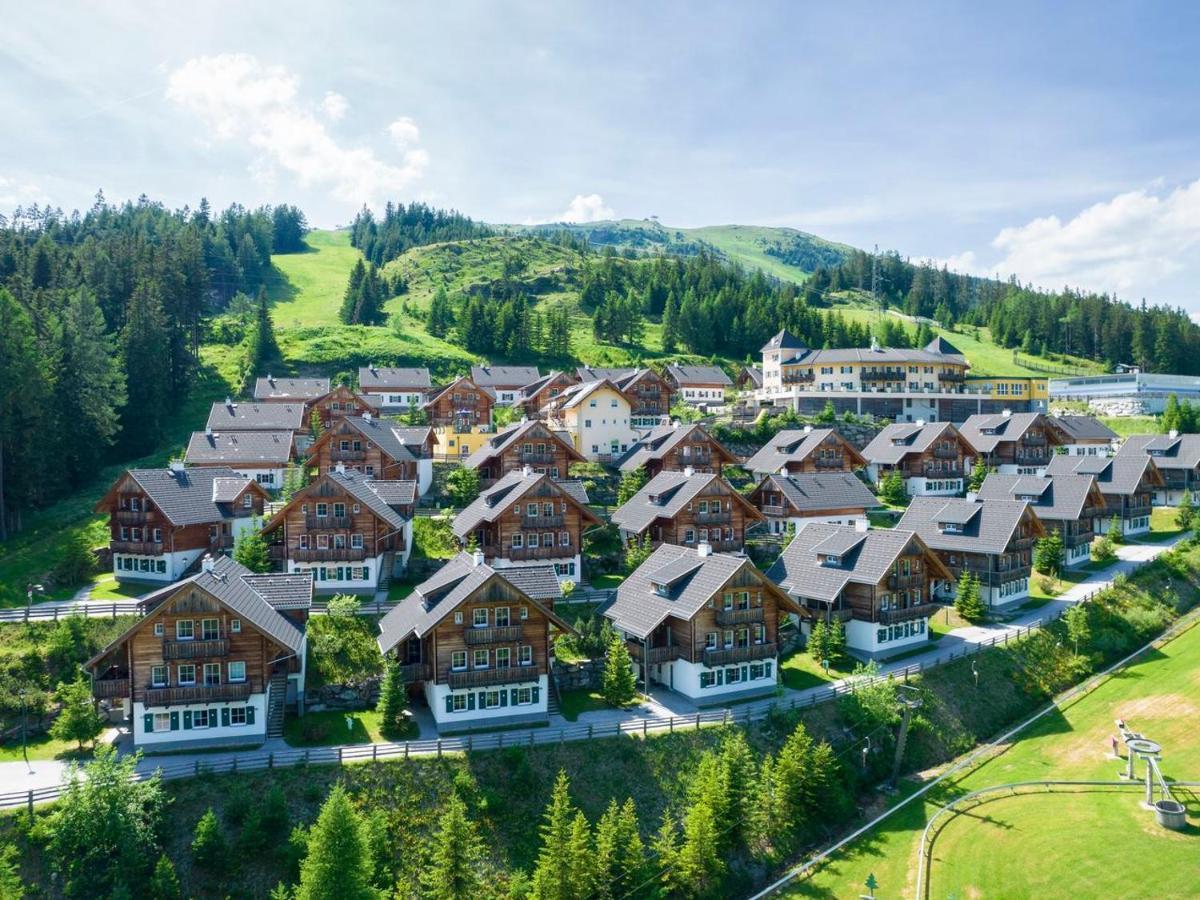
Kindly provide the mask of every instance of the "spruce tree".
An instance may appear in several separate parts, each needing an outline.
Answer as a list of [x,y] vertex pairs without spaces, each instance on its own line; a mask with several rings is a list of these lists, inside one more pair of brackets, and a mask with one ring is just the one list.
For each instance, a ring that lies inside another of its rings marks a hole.
[[316,822],[310,830],[307,843],[307,853],[300,867],[300,881],[296,891],[296,900],[375,900],[377,893],[369,882],[373,869],[369,843],[362,818],[342,786],[335,784],[323,805]]
[[367,272],[364,261],[360,257],[355,264],[351,272],[339,312],[339,319],[345,324],[354,324],[357,320],[357,314],[362,286],[365,280]]
[[483,881],[480,862],[484,859],[484,847],[474,823],[470,820],[464,801],[454,792],[441,816],[432,843],[429,861],[420,875],[422,896],[435,900],[472,900],[483,893]]
[[1062,536],[1059,530],[1053,529],[1044,537],[1038,540],[1035,547],[1035,564],[1037,571],[1043,574],[1057,575],[1063,568],[1065,554]]
[[645,485],[648,480],[648,474],[644,466],[639,466],[634,469],[622,474],[618,483],[617,500],[618,507],[623,505],[633,498]]
[[981,585],[978,577],[969,571],[964,571],[959,580],[954,606],[957,612],[965,619],[970,622],[977,622],[983,619],[986,613],[986,608],[981,595]]
[[822,664],[829,659],[828,626],[824,619],[818,618],[812,622],[806,645],[807,650],[810,655],[818,664]]
[[398,660],[389,657],[386,662],[379,701],[377,707],[381,721],[381,733],[390,738],[397,736],[401,730],[402,718],[405,709],[407,696],[406,687]]
[[988,466],[982,457],[976,457],[968,481],[968,491],[977,492],[981,487],[989,472]]
[[636,678],[631,657],[624,639],[619,634],[614,636],[608,648],[606,665],[602,677],[601,693],[611,706],[623,706],[631,702],[636,696]]
[[618,815],[616,841],[618,845],[620,881],[624,895],[633,892],[644,882],[646,863],[646,849],[641,837],[635,808],[632,798],[627,797]]
[[229,846],[211,805],[198,821],[194,833],[191,849],[197,868],[204,870],[206,875],[219,878],[224,875],[228,860]]
[[835,665],[844,659],[846,646],[846,636],[844,623],[840,618],[834,617],[827,628],[826,639],[826,652],[831,662]]
[[143,280],[135,288],[126,312],[126,320],[120,341],[128,401],[122,410],[122,428],[125,445],[130,452],[144,452],[160,443],[166,415],[173,406],[169,381],[162,376],[171,366],[171,336],[163,307],[159,285]]
[[164,853],[159,858],[152,873],[148,887],[148,893],[150,900],[179,900],[182,896],[181,888],[175,868],[169,857]]
[[1191,530],[1195,520],[1196,512],[1194,503],[1192,497],[1192,492],[1190,488],[1184,490],[1183,494],[1177,508],[1175,519],[1177,526],[1185,532]]
[[662,822],[653,839],[651,847],[655,860],[655,866],[659,872],[659,885],[663,894],[668,896],[674,893],[680,885],[678,879],[679,840],[677,823],[669,811],[664,811]]
[[266,573],[271,571],[272,565],[269,546],[262,531],[261,520],[255,520],[249,527],[242,530],[235,539],[233,554],[234,560],[254,572],[259,573]]
[[569,797],[569,784],[565,771],[560,770],[552,791],[551,799],[544,814],[544,820],[540,830],[541,844],[533,876],[533,894],[540,900],[572,900],[585,895],[577,891],[572,851],[573,843],[573,825],[576,811]]
[[614,797],[597,823],[595,833],[595,851],[592,865],[595,889],[594,896],[595,900],[610,900],[617,895],[617,883],[620,879],[620,859],[619,826],[620,810]]
[[62,708],[51,729],[52,736],[61,741],[76,741],[80,750],[85,742],[92,741],[104,730],[104,719],[96,710],[89,682],[80,676],[75,681],[61,683],[55,695]]

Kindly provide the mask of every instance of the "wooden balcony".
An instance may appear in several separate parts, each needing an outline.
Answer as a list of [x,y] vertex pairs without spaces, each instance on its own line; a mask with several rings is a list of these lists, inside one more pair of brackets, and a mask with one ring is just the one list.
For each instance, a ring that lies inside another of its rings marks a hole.
[[574,557],[576,552],[573,545],[566,547],[554,546],[550,547],[540,546],[532,548],[528,547],[508,548],[499,551],[494,555],[516,561],[520,560],[551,559],[563,559]]
[[778,648],[776,642],[767,642],[760,644],[752,644],[748,646],[720,649],[704,650],[703,659],[705,665],[710,667],[773,658],[777,656]]
[[144,510],[117,509],[114,515],[117,522],[122,524],[139,525],[150,521],[153,515],[150,511]]
[[932,452],[934,457],[938,459],[947,459],[958,460],[960,456],[960,452],[958,447],[935,447]]
[[361,562],[367,558],[367,552],[365,548],[296,548],[289,551],[292,559],[301,562]]
[[446,675],[447,682],[452,690],[457,689],[480,687],[536,681],[543,672],[543,668],[535,664],[524,666],[510,666],[506,667],[457,671],[447,670]]
[[1050,461],[1050,456],[1043,452],[1037,452],[1029,451],[1027,452],[1017,451],[1014,456],[1014,464],[1018,466],[1029,467],[1040,467],[1048,465]]
[[541,452],[535,451],[522,451],[518,454],[518,458],[521,463],[533,465],[553,464],[555,461],[555,453],[548,451]]
[[128,677],[122,678],[106,678],[93,681],[93,698],[98,699],[121,699],[130,697],[130,681]]
[[921,477],[937,479],[947,479],[962,478],[964,473],[962,467],[957,465],[952,467],[940,466],[933,464],[928,464],[922,468]]
[[785,507],[781,505],[771,504],[762,504],[759,508],[762,513],[767,516],[778,517],[784,517],[786,513]]
[[926,576],[924,573],[913,573],[908,575],[890,574],[887,579],[888,588],[892,590],[916,588],[925,586]]
[[432,679],[432,667],[429,663],[414,662],[399,665],[399,673],[406,683],[411,683],[430,680]]
[[348,516],[336,516],[332,515],[322,516],[308,515],[305,519],[305,528],[311,531],[329,530],[327,531],[347,530],[351,527],[352,519]]
[[684,658],[684,647],[677,645],[673,645],[661,647],[652,647],[647,650],[639,643],[632,642],[627,644],[631,655],[634,660],[640,663],[658,664]]
[[181,686],[157,688],[150,687],[145,689],[144,702],[146,706],[165,706],[176,704],[216,701],[242,701],[247,699],[254,693],[262,693],[262,685],[257,681],[247,681],[239,683],[212,685]]
[[1090,544],[1096,536],[1092,529],[1078,531],[1077,533],[1063,535],[1063,542],[1065,547],[1070,548]]
[[717,609],[715,615],[716,623],[721,626],[763,622],[764,618],[764,609],[760,606],[743,609]]
[[802,372],[794,373],[784,372],[781,376],[781,381],[783,385],[811,383],[815,381],[815,375],[810,372]]
[[696,513],[694,517],[695,523],[700,525],[715,524],[727,524],[732,522],[732,510],[723,510],[719,512]]
[[223,657],[229,654],[230,643],[228,639],[188,640],[163,640],[163,659],[190,659],[208,657]]
[[1024,435],[1022,439],[1022,444],[1031,447],[1044,447],[1047,443],[1047,439],[1044,434],[1031,432]]
[[929,618],[942,608],[942,604],[932,603],[923,603],[918,605],[898,609],[882,610],[877,611],[876,618],[877,623],[885,625],[897,624],[918,619]]
[[469,628],[464,631],[464,637],[466,645],[475,645],[499,643],[511,643],[520,641],[523,635],[523,627],[519,625],[514,625],[477,628]]
[[125,553],[150,556],[160,556],[165,552],[162,542],[142,542],[114,540],[110,542],[110,550],[115,553]]
[[366,456],[365,450],[346,449],[332,448],[330,452],[330,458],[332,462],[355,462],[365,460]]
[[561,514],[553,514],[549,515],[523,516],[521,522],[521,527],[526,528],[556,528],[562,526],[565,521],[565,517]]

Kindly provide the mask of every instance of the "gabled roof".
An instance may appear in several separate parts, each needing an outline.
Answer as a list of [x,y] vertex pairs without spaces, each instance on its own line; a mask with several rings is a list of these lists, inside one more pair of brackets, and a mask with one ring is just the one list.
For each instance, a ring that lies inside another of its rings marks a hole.
[[1091,456],[1078,456],[1059,454],[1052,457],[1046,469],[1046,475],[1053,476],[1072,473],[1092,475],[1104,495],[1133,495],[1140,489],[1144,478],[1152,485],[1162,485],[1163,479],[1155,460],[1148,455],[1130,452],[1109,457]]
[[781,431],[769,440],[745,465],[748,470],[758,473],[775,473],[780,471],[787,465],[801,462],[814,452],[832,435],[837,437],[844,450],[849,456],[851,465],[864,465],[866,461],[855,447],[834,429],[828,428],[807,428],[803,430],[789,430]]
[[681,386],[688,386],[692,385],[705,386],[717,385],[722,386],[732,386],[732,381],[720,366],[691,366],[669,365],[667,369],[668,376]]
[[662,471],[648,482],[631,498],[611,515],[611,521],[626,531],[640,533],[660,518],[674,518],[702,493],[713,486],[723,487],[720,495],[699,499],[719,499],[725,502],[736,502],[743,506],[749,519],[760,520],[764,517],[754,506],[720,476],[712,473],[694,473],[690,475],[677,471]]
[[624,472],[632,471],[652,460],[662,459],[682,443],[693,442],[697,435],[714,448],[725,464],[734,463],[737,459],[701,425],[697,423],[689,424],[675,424],[657,427],[644,434],[629,450],[619,463],[619,469]]
[[559,370],[555,370],[521,387],[521,391],[524,399],[529,400],[539,392],[549,387],[559,380],[564,380],[568,385],[575,383],[575,378],[567,373]]
[[206,427],[217,433],[232,431],[302,431],[305,427],[303,402],[260,402],[256,401],[242,402],[213,402]]
[[550,402],[558,409],[567,409],[576,407],[598,390],[605,388],[610,389],[619,395],[628,403],[629,399],[615,383],[607,379],[573,385],[567,388]]
[[599,367],[581,366],[576,369],[577,377],[583,382],[589,382],[607,379],[616,383],[634,374],[638,369],[631,367]]
[[146,619],[164,608],[164,603],[191,585],[209,594],[233,613],[273,640],[295,653],[303,649],[304,637],[303,631],[279,611],[285,609],[306,609],[312,603],[312,573],[288,575],[258,575],[226,556],[211,557],[211,571],[205,570],[154,592],[141,602],[146,614],[85,664],[85,668],[91,668],[144,626]]
[[403,462],[421,458],[425,444],[432,432],[429,426],[408,427],[397,425],[394,420],[381,419],[373,415],[361,416],[344,416],[323,433],[307,450],[308,456],[313,457],[324,443],[340,439],[344,433],[341,428],[348,428],[370,440],[387,456],[394,461]]
[[424,404],[424,409],[434,406],[441,397],[456,390],[470,390],[485,394],[494,401],[495,393],[493,389],[479,385],[466,376],[460,376],[448,385],[434,390]]
[[762,388],[764,376],[761,368],[753,366],[746,366],[742,368],[741,379],[748,381],[756,388]]
[[[916,532],[927,545],[937,550],[985,553],[1003,553],[1021,521],[1029,514],[1031,522],[1038,522],[1029,504],[1023,501],[1011,500],[990,500],[983,502],[962,499],[931,497],[915,497],[895,528]],[[949,532],[941,528],[943,524],[959,525],[962,532]],[[1044,531],[1039,522],[1034,529],[1039,534]]]
[[1103,498],[1093,476],[1085,474],[1063,474],[1042,478],[1034,476],[989,473],[977,493],[980,501],[1005,500],[1023,500],[1029,502],[1040,519],[1058,521],[1075,521],[1079,519],[1091,496],[1092,506],[1103,506]]
[[768,341],[761,349],[762,352],[776,350],[799,349],[806,349],[806,345],[803,340],[796,336],[786,329],[783,329],[771,338]]
[[316,487],[326,482],[331,482],[359,501],[380,520],[396,529],[402,528],[412,518],[400,510],[415,504],[417,485],[415,481],[377,480],[353,470],[328,472],[295,493],[288,502],[278,509],[264,527],[264,531],[272,531],[283,522],[288,511],[298,504],[310,501]]
[[359,385],[362,390],[402,390],[419,391],[428,390],[431,386],[430,371],[426,368],[382,367],[368,366],[359,368],[358,373]]
[[[783,553],[768,570],[767,575],[791,595],[829,602],[835,601],[847,584],[877,585],[888,575],[895,562],[912,543],[923,552],[929,565],[940,570],[944,577],[949,578],[950,574],[935,555],[927,552],[929,547],[914,533],[900,528],[859,530],[852,527],[825,523],[811,523],[800,529]],[[837,557],[836,565],[831,562],[830,557]]]
[[575,449],[572,442],[564,439],[545,422],[540,420],[531,420],[514,424],[495,434],[490,436],[462,463],[466,468],[477,469],[492,459],[525,440],[555,441],[563,446],[572,460],[581,461],[585,458]]
[[973,414],[958,428],[963,437],[977,453],[991,453],[1002,443],[1018,441],[1032,426],[1039,423],[1045,426],[1049,435],[1057,435],[1061,441],[1062,433],[1054,425],[1054,420],[1035,412],[1025,413]]
[[553,622],[565,631],[571,631],[571,627],[553,612],[553,601],[563,596],[553,566],[528,566],[494,569],[472,554],[459,553],[385,615],[379,623],[378,645],[385,654],[410,635],[424,636],[455,609],[494,580],[506,581]]
[[269,375],[257,378],[254,391],[254,400],[275,402],[292,400],[305,401],[316,399],[328,393],[330,389],[330,378],[280,378]]
[[1069,443],[1087,443],[1108,444],[1118,439],[1117,433],[1092,416],[1062,414],[1053,416],[1052,419],[1067,436]]
[[519,388],[537,381],[541,377],[537,366],[484,366],[476,365],[471,367],[471,380],[481,388]]
[[829,473],[799,474],[788,476],[777,474],[765,476],[751,495],[752,499],[759,497],[763,491],[772,491],[780,493],[788,505],[802,515],[845,509],[870,509],[881,506],[876,496],[858,476],[852,473],[833,472]]
[[1147,455],[1153,458],[1156,466],[1161,469],[1194,469],[1200,466],[1200,434],[1164,434],[1160,435],[1133,435],[1127,438],[1116,455],[1125,456]]
[[725,584],[742,572],[751,572],[787,611],[799,612],[799,608],[766,578],[746,556],[718,553],[701,556],[698,550],[663,543],[618,587],[616,598],[602,613],[612,621],[617,629],[639,638],[645,638],[668,616],[683,621],[691,620]]
[[958,354],[945,354],[928,349],[894,348],[873,346],[869,348],[840,348],[813,350],[802,348],[781,354],[780,365],[830,365],[856,363],[881,366],[911,364],[968,366],[966,359]]
[[[482,491],[478,497],[455,518],[452,531],[458,538],[465,538],[483,522],[492,522],[511,511],[514,505],[522,500],[532,491],[540,486],[550,486],[554,497],[567,499],[580,508],[585,523],[599,524],[601,520],[588,508],[586,492],[582,485],[576,482],[571,489],[566,486],[571,483],[554,481],[549,475],[515,470],[506,474],[490,487]],[[545,498],[539,497],[537,502],[542,502]]]
[[887,426],[863,449],[862,454],[868,463],[890,465],[899,464],[908,454],[922,454],[936,442],[951,438],[957,443],[961,440],[958,430],[947,421],[921,424],[898,423]]
[[247,490],[251,490],[266,498],[266,493],[254,479],[247,478],[227,467],[192,467],[194,468],[130,469],[114,484],[95,508],[98,513],[111,509],[113,495],[125,477],[132,479],[150,499],[166,519],[175,526],[217,523],[233,517],[232,503]]
[[938,335],[924,347],[925,352],[948,356],[964,356],[961,352],[944,337]]
[[284,465],[293,457],[294,433],[290,431],[237,431],[214,433],[192,432],[184,458],[186,463],[195,465],[216,463],[233,464],[246,464],[251,463]]

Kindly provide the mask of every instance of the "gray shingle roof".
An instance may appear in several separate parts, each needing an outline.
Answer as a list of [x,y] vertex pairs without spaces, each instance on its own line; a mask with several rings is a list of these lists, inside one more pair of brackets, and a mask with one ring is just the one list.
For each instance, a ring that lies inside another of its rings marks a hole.
[[[1090,474],[1063,474],[1042,478],[1034,476],[989,473],[977,493],[981,501],[1004,500],[1025,500],[1030,503],[1038,517],[1045,520],[1064,521],[1075,521],[1079,519],[1090,495],[1098,491],[1095,480]],[[1103,505],[1102,497],[1092,496],[1094,505]]]
[[219,402],[213,403],[206,427],[217,433],[232,431],[299,431],[305,428],[303,402],[261,402],[251,401],[227,403]]
[[[746,463],[745,468],[755,473],[766,474],[779,472],[788,464],[800,463],[819,448],[830,435],[838,435],[835,429],[825,428],[804,430],[789,430],[781,431],[772,438]],[[865,463],[855,448],[847,441],[843,440],[845,451],[850,457],[852,465]]]
[[992,453],[1000,443],[1017,441],[1031,427],[1040,420],[1051,432],[1055,431],[1053,421],[1039,413],[1004,413],[999,414],[976,414],[971,416],[960,426],[959,430],[963,437],[977,453]]
[[1046,469],[1046,475],[1053,476],[1072,473],[1092,475],[1104,495],[1133,495],[1140,489],[1143,477],[1151,484],[1162,484],[1162,478],[1155,461],[1149,455],[1134,453],[1119,453],[1112,457],[1054,455]]
[[575,370],[582,382],[598,381],[607,379],[616,383],[627,378],[637,372],[637,368],[623,367],[598,367],[580,366]]
[[[916,532],[927,545],[936,550],[983,553],[1002,553],[1008,545],[1022,519],[1030,508],[1026,502],[1013,500],[993,500],[978,502],[962,499],[931,497],[915,497],[895,528]],[[960,534],[943,531],[939,523],[955,523],[963,528]]]
[[482,366],[476,365],[471,367],[471,378],[477,386],[485,388],[521,388],[538,380],[541,376],[537,366]]
[[[229,505],[235,497],[255,482],[226,467],[195,467],[176,471],[169,468],[157,469],[131,469],[127,473],[141,488],[171,524],[177,526],[216,523],[233,517],[234,512]],[[217,495],[223,499],[214,502],[214,484],[218,484]],[[234,482],[241,487],[235,491],[229,489]]]
[[787,476],[779,475],[767,475],[754,491],[755,496],[765,490],[779,492],[788,504],[801,514],[816,514],[824,511],[846,509],[872,509],[881,505],[871,490],[853,473],[818,473]]
[[[532,490],[544,484],[550,486],[554,498],[566,498],[582,507],[586,524],[599,522],[596,516],[588,509],[586,491],[580,483],[574,482],[575,487],[568,488],[566,483],[555,481],[546,474],[531,473],[527,475],[521,470],[515,470],[506,474],[485,490],[455,518],[453,525],[454,534],[463,539],[483,523],[494,521],[507,513]],[[537,498],[541,502],[546,498]]]
[[966,365],[966,359],[959,354],[947,354],[927,349],[895,348],[846,348],[813,350],[801,347],[790,354],[782,354],[781,364],[820,365],[855,363],[884,365],[905,364],[947,364]]
[[764,376],[761,368],[753,366],[745,366],[743,369],[743,375],[751,384],[755,388],[762,388]]
[[247,479],[240,475],[235,477],[222,477],[214,479],[212,485],[212,500],[214,504],[232,504],[246,487]]
[[313,578],[311,571],[294,574],[252,574],[242,576],[243,580],[275,610],[307,610],[312,606]]
[[957,442],[959,438],[958,431],[949,422],[934,422],[921,425],[904,423],[898,423],[887,426],[863,449],[862,455],[869,463],[891,465],[899,464],[907,455],[924,453],[935,442],[950,439]]
[[1053,421],[1066,433],[1070,443],[1110,443],[1118,438],[1117,433],[1092,416],[1076,415],[1064,415],[1052,416]]
[[632,471],[652,460],[662,459],[679,445],[691,441],[695,435],[700,435],[708,442],[715,446],[724,463],[732,463],[736,459],[701,424],[673,424],[656,427],[645,433],[629,450],[619,463],[619,469],[624,472]]
[[691,366],[669,365],[667,369],[668,376],[681,386],[708,386],[712,385],[725,386],[732,386],[732,381],[720,366]]
[[1164,435],[1133,435],[1127,438],[1116,456],[1127,456],[1148,455],[1153,458],[1157,467],[1161,469],[1194,469],[1200,466],[1200,434],[1179,434],[1175,436]]
[[563,595],[552,566],[523,566],[496,570],[466,553],[459,553],[385,615],[379,624],[380,633],[377,640],[382,652],[386,653],[411,634],[423,636],[460,605],[495,578],[505,580],[537,606],[561,628],[569,631],[570,627],[553,612],[552,603]]
[[575,449],[572,442],[564,439],[545,422],[540,420],[532,420],[514,424],[489,437],[462,463],[466,468],[477,469],[513,446],[526,440],[546,442],[554,441],[564,446],[568,452],[569,458],[581,461],[585,458]]
[[[743,570],[754,573],[769,590],[773,587],[746,556],[716,553],[701,557],[698,550],[663,544],[619,586],[615,599],[603,614],[612,621],[617,629],[640,638],[646,637],[668,616],[685,622],[691,620],[724,585]],[[665,585],[667,596],[660,596],[655,584]],[[778,597],[791,611],[796,611],[793,605],[783,598]]]
[[724,503],[740,503],[751,519],[762,519],[762,514],[726,482],[722,477],[712,473],[694,473],[690,475],[677,471],[663,471],[650,480],[631,498],[611,515],[612,523],[627,531],[639,534],[660,518],[673,518],[679,513],[703,491],[713,485],[724,487],[718,498],[709,495],[709,499],[719,499]]
[[228,464],[249,463],[284,465],[291,459],[294,441],[294,433],[290,431],[233,431],[221,433],[192,432],[185,456],[185,462],[192,465],[218,463]]
[[[430,427],[402,427],[392,421],[375,417],[347,416],[342,419],[343,423],[373,442],[383,453],[396,462],[410,461],[421,457],[426,439],[431,431]],[[335,434],[329,439],[336,441],[339,435]]]
[[771,338],[768,341],[761,349],[764,352],[774,350],[799,349],[807,348],[804,341],[786,329],[783,329]]
[[430,371],[426,368],[382,367],[369,366],[359,368],[358,373],[360,389],[393,390],[428,390],[431,386]]
[[348,470],[344,472],[334,471],[325,476],[345,488],[347,492],[358,499],[382,520],[396,528],[402,528],[410,519],[393,507],[410,505],[414,502],[416,494],[416,481],[378,481],[356,471]]
[[254,398],[259,401],[269,401],[274,402],[290,400],[308,401],[316,399],[330,392],[330,378],[283,378],[268,376],[256,378]]

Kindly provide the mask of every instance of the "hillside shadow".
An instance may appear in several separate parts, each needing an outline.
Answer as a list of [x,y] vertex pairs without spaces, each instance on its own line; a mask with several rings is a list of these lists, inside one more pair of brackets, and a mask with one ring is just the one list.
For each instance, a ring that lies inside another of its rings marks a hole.
[[[281,303],[292,301],[298,296],[299,290],[279,268],[273,262],[267,280],[268,285],[267,296],[271,306]],[[316,253],[320,251],[310,247],[303,253]],[[298,253],[288,255],[302,255]]]

